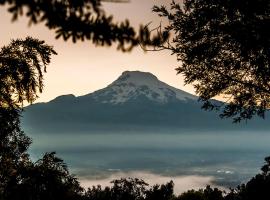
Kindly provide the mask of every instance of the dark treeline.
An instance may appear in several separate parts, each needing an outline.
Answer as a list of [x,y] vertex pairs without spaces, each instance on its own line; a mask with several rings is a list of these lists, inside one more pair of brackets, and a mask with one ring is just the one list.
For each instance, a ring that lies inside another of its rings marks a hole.
[[268,200],[270,197],[270,193],[269,189],[270,185],[270,178],[269,174],[270,164],[270,157],[266,158],[266,163],[262,168],[262,172],[254,177],[245,184],[240,185],[236,188],[226,192],[219,189],[208,186],[204,189],[187,191],[178,196],[174,194],[174,185],[172,181],[165,184],[150,186],[142,180],[129,178],[112,181],[112,186],[103,188],[100,185],[94,186],[85,190],[80,186],[76,178],[70,175],[66,166],[61,159],[57,158],[54,153],[46,154],[41,160],[22,169],[21,169],[19,178],[21,180],[15,184],[13,182],[9,183],[5,190],[0,192],[0,200],[85,200]]

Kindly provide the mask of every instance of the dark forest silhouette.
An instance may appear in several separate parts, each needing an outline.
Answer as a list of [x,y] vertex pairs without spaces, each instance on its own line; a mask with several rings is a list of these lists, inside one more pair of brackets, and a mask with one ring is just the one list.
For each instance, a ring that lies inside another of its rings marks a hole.
[[[156,47],[156,50],[166,49],[171,51],[181,63],[176,69],[178,73],[183,75],[186,84],[193,84],[197,93],[205,104],[203,108],[210,110],[221,110],[221,117],[233,118],[235,123],[243,119],[250,119],[254,114],[264,118],[265,110],[270,108],[270,83],[269,79],[270,75],[270,28],[270,4],[269,0],[257,0],[259,1],[248,0],[186,0],[183,5],[173,2],[170,8],[154,6],[153,11],[169,21],[169,25],[164,27],[164,32],[173,33],[173,38],[163,45]],[[225,96],[228,104],[218,105],[209,100],[217,96]]]
[[[88,39],[97,45],[110,45],[117,42],[119,50],[127,51],[140,44],[145,45],[157,45],[162,48],[160,44],[168,39],[166,32],[174,31],[176,35],[174,40],[176,47],[168,46],[184,65],[176,70],[186,76],[186,83],[198,82],[196,89],[202,100],[206,102],[206,108],[216,108],[208,103],[208,99],[218,94],[227,94],[232,95],[232,102],[224,109],[224,116],[229,117],[236,116],[235,120],[249,118],[256,113],[262,117],[269,104],[269,32],[267,28],[269,24],[269,1],[264,0],[254,1],[248,0],[231,1],[191,0],[185,1],[184,11],[179,4],[172,3],[172,14],[164,8],[154,7],[155,11],[166,17],[172,22],[163,35],[163,40],[158,37],[150,39],[150,30],[142,26],[137,34],[134,28],[129,25],[128,21],[117,24],[102,10],[100,1],[89,0],[35,1],[0,0],[1,5],[9,4],[9,10],[15,20],[26,10],[26,14],[31,23],[45,22],[47,27],[56,31],[56,38],[61,37],[66,40],[72,37],[73,41]],[[99,186],[84,191],[75,177],[70,174],[65,163],[53,153],[47,153],[39,160],[35,162],[30,159],[27,151],[31,141],[20,128],[20,116],[24,100],[31,103],[37,98],[37,94],[43,90],[43,73],[56,52],[43,41],[29,37],[12,41],[10,45],[1,48],[0,57],[0,200],[44,200],[53,200],[62,199],[73,200],[104,199],[146,200],[150,199],[209,200],[225,199],[230,200],[242,200],[269,199],[270,173],[270,158],[266,158],[266,163],[262,168],[262,173],[258,174],[248,182],[225,194],[221,191],[210,187],[197,191],[192,190],[175,197],[173,193],[173,183],[148,187],[144,180],[132,179],[115,180],[112,187],[107,187],[103,189]]]
[[[123,51],[130,51],[135,47],[139,45],[143,46],[156,45],[162,43],[161,38],[157,35],[150,38],[151,32],[148,27],[141,25],[137,30],[131,26],[129,20],[125,20],[121,22],[115,22],[112,15],[107,15],[102,6],[102,0],[61,0],[57,1],[55,0],[51,1],[37,0],[24,1],[18,0],[0,0],[0,5],[6,5],[9,13],[11,13],[14,21],[15,21],[22,16],[26,16],[29,20],[30,25],[44,22],[46,27],[55,31],[55,37],[64,39],[65,41],[70,39],[74,42],[87,40],[98,46],[110,46],[113,44],[117,44],[117,49]],[[116,3],[117,2],[129,2],[124,0],[105,0],[108,2]]]

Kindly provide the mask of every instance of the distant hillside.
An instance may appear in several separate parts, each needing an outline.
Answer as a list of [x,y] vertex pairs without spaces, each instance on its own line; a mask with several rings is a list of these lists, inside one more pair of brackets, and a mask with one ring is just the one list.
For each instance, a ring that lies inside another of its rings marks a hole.
[[200,109],[201,105],[197,100],[196,96],[170,86],[163,82],[159,81],[157,77],[150,73],[137,71],[126,71],[115,81],[105,88],[83,96],[76,97],[73,95],[68,95],[60,96],[47,103],[39,103],[26,107],[23,116],[23,125],[26,130],[38,132],[42,131],[53,132],[68,132],[83,131],[87,132],[96,131],[144,131],[148,130],[157,131],[165,129],[169,131],[190,130],[188,131],[209,130],[248,130],[252,129],[259,130],[267,130],[270,126],[269,120],[264,120],[258,119],[252,120],[247,123],[233,124],[231,120],[223,120],[219,118],[217,113],[204,111]]

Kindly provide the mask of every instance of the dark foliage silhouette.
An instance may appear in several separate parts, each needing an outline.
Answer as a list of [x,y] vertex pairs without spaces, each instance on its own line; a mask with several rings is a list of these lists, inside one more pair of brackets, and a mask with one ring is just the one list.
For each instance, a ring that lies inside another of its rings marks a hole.
[[4,197],[9,200],[28,200],[32,199],[39,200],[59,200],[57,199],[73,200],[81,198],[83,190],[79,185],[77,179],[70,175],[66,165],[61,159],[55,156],[55,153],[46,153],[43,158],[39,160],[35,163],[30,163],[26,166],[24,168],[20,168],[19,176],[20,180],[19,183],[13,184],[9,182],[7,193]]
[[[221,110],[221,117],[233,117],[235,123],[243,119],[249,119],[256,115],[264,117],[265,112],[270,106],[270,84],[269,80],[270,74],[270,28],[270,0],[260,0],[256,1],[250,0],[185,0],[183,5],[172,2],[169,9],[163,6],[160,7],[154,6],[153,11],[158,13],[161,17],[165,17],[170,23],[164,30],[174,34],[173,39],[166,44],[159,46],[158,50],[169,49],[172,53],[176,55],[178,61],[181,61],[181,65],[176,68],[177,72],[184,75],[186,84],[193,84],[201,100],[205,103],[203,108],[212,110],[215,109]],[[219,105],[215,105],[210,99],[218,96],[222,96],[227,99],[227,104]]]
[[185,192],[177,197],[176,199],[179,200],[224,200],[223,193],[222,191],[217,188],[214,188],[214,189],[209,186],[208,185],[205,189],[201,189],[197,191],[193,190],[188,190],[190,191]]
[[145,192],[145,199],[150,200],[160,200],[173,199],[174,195],[174,185],[172,181],[171,181],[166,184],[159,185],[155,185],[151,187],[151,188],[146,191]]
[[20,109],[20,107],[24,101],[31,103],[38,97],[36,93],[42,92],[43,86],[43,72],[46,72],[46,68],[50,61],[52,55],[57,53],[50,46],[46,45],[44,41],[37,40],[30,37],[25,38],[27,39],[22,40],[20,39],[14,40],[7,46],[2,47],[0,51],[0,108],[13,108]]
[[262,172],[258,174],[245,184],[243,184],[239,186],[229,194],[228,195],[228,200],[236,200],[240,199],[247,200],[256,200],[254,199],[266,200],[270,199],[270,190],[269,192],[270,184],[270,157],[266,157],[268,158],[265,158],[265,165],[261,168]]
[[30,103],[36,99],[38,91],[42,92],[43,86],[43,73],[50,62],[51,55],[56,53],[53,49],[42,41],[41,41],[29,37],[23,40],[14,40],[7,46],[2,47],[0,51],[0,197],[5,196],[8,192],[8,185],[13,185],[20,182],[20,170],[31,162],[28,155],[27,150],[31,142],[30,138],[25,135],[20,126],[20,120],[21,106],[24,101],[26,101]]
[[[8,10],[12,15],[14,20],[23,15],[27,16],[29,20],[29,24],[35,24],[43,22],[50,29],[54,30],[56,34],[56,38],[62,38],[65,40],[72,39],[72,42],[88,40],[92,41],[95,45],[110,46],[115,43],[117,45],[117,49],[124,51],[130,51],[134,46],[141,45],[151,45],[152,43],[150,39],[150,31],[147,27],[141,26],[137,32],[130,24],[128,20],[118,23],[114,22],[113,16],[106,14],[102,7],[101,0],[54,0],[50,1],[40,0],[0,0],[0,5],[8,5]],[[155,42],[161,42],[158,37],[153,37]],[[112,0],[108,2],[127,2],[122,0],[115,1]]]
[[2,195],[6,192],[7,188],[7,184],[13,182],[18,182],[18,170],[26,165],[29,161],[29,156],[27,150],[31,142],[30,138],[26,136],[20,128],[19,111],[15,109],[7,108],[0,107],[0,200]]
[[85,199],[88,200],[155,200],[166,200],[173,199],[174,195],[173,194],[173,184],[174,183],[170,182],[166,184],[150,186],[145,182],[144,181],[139,179],[127,178],[128,179],[124,179],[116,180],[112,181],[113,186],[111,187],[106,187],[103,189],[99,186],[93,186],[93,187],[88,189],[88,190],[84,195]]
[[31,103],[36,99],[39,92],[42,92],[43,86],[43,73],[46,72],[46,68],[50,62],[52,55],[56,53],[53,48],[47,45],[42,41],[28,37],[23,40],[20,39],[14,40],[7,46],[1,48],[0,55],[0,200],[36,200],[77,199],[81,197],[82,188],[79,185],[77,179],[70,175],[66,165],[62,160],[55,156],[55,153],[46,153],[43,158],[34,163],[30,159],[27,151],[31,142],[30,138],[25,135],[20,126],[20,115],[22,111],[22,105],[24,101]]
[[230,192],[225,193],[220,190],[216,188],[212,189],[209,185],[203,190],[201,189],[197,191],[193,190],[188,191],[182,194],[177,197],[178,200],[233,200],[266,200],[270,199],[270,194],[269,190],[270,184],[270,157],[266,157],[268,158],[265,158],[265,165],[261,168],[262,172],[258,174],[246,183],[238,186],[237,188],[233,189],[232,188]]

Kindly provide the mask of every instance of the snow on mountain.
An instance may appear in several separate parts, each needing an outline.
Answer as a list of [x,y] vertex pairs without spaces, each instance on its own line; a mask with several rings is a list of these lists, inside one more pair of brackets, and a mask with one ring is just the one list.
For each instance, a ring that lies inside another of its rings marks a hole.
[[152,74],[148,72],[134,71],[124,71],[118,79],[109,85],[105,88],[88,95],[86,96],[90,96],[97,100],[101,100],[102,103],[121,104],[126,102],[132,99],[134,99],[140,96],[144,96],[150,100],[161,103],[167,103],[171,100],[178,100],[185,101],[189,99],[192,100],[197,100],[197,97],[181,90],[175,88],[165,83],[160,81],[157,77]]

